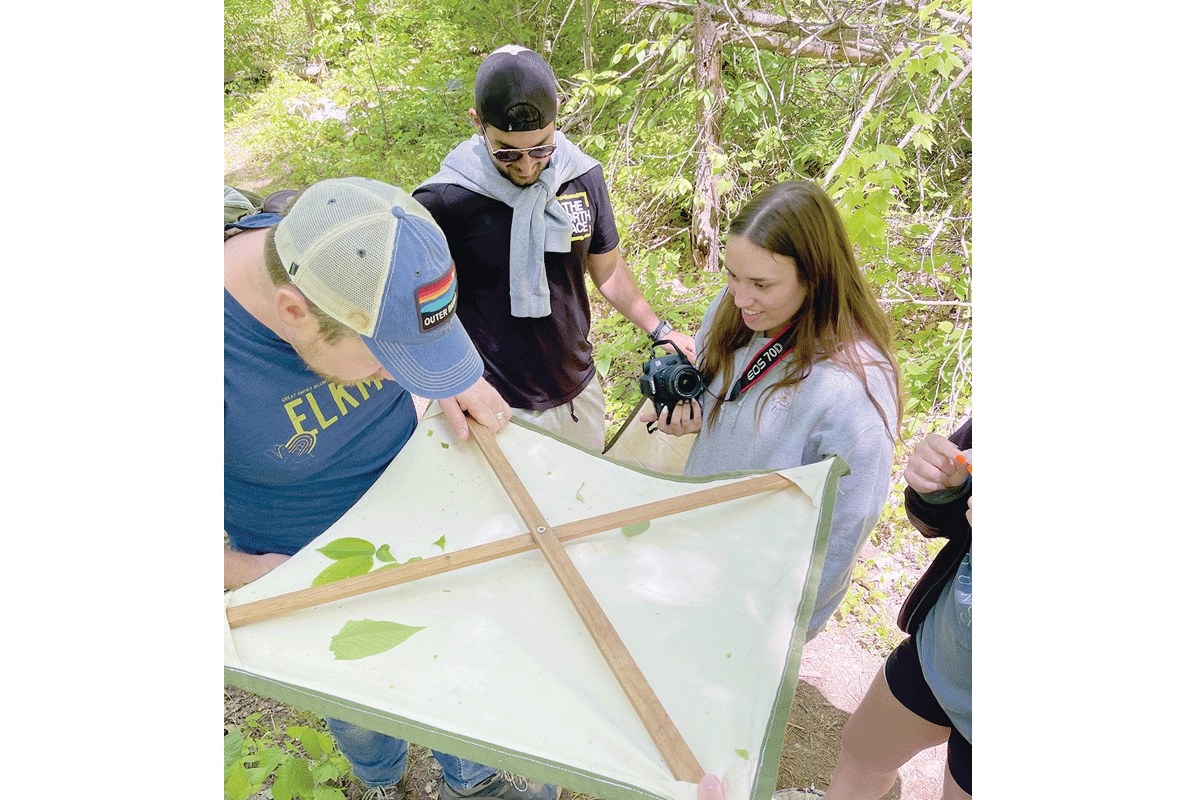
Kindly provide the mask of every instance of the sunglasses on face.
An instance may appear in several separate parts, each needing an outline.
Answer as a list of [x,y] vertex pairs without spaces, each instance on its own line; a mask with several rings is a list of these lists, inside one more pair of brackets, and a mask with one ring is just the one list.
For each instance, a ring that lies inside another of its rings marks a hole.
[[527,148],[510,148],[492,149],[492,144],[485,133],[481,132],[492,156],[502,163],[513,163],[519,161],[525,153],[533,159],[548,158],[556,151],[556,144],[548,144]]

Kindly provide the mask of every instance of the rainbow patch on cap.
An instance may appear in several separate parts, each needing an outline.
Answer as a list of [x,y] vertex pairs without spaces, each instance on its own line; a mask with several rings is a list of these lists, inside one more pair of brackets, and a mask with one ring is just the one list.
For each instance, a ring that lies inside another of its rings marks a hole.
[[433,282],[417,287],[415,294],[420,330],[424,332],[431,330],[451,319],[456,308],[457,292],[456,270],[452,265],[449,271],[441,278]]

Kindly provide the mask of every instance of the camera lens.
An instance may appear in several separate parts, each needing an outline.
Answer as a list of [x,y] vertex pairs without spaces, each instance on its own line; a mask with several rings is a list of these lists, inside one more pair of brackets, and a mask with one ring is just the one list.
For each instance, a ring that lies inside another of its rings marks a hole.
[[682,398],[689,398],[697,396],[701,390],[699,373],[692,369],[682,369],[677,371],[671,376],[670,389],[675,396]]

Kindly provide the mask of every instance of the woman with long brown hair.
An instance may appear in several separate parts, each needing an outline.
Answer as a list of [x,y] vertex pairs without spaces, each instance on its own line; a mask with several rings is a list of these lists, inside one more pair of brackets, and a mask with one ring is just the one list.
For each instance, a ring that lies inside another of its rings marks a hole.
[[673,435],[697,433],[684,471],[688,475],[708,475],[741,470],[780,469],[815,463],[837,454],[851,466],[851,473],[840,480],[822,575],[807,639],[818,634],[847,591],[857,556],[877,522],[886,499],[902,408],[898,375],[888,323],[859,268],[839,212],[821,187],[810,181],[791,181],[773,185],[755,195],[731,222],[726,250],[727,286],[709,306],[696,339],[699,371],[707,388],[702,401],[663,410],[657,421],[660,430]]

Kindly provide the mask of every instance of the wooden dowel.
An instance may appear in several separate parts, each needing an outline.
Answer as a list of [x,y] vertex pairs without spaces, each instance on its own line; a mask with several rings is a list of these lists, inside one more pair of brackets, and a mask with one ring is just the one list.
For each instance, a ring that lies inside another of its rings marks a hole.
[[582,619],[609,666],[677,781],[699,782],[704,772],[586,584],[499,447],[490,431],[473,420],[468,420],[475,439],[522,518],[530,528],[539,548]]
[[[229,607],[227,611],[228,624],[233,628],[412,581],[535,549],[538,545],[528,533],[376,571]],[[606,531],[793,485],[790,481],[775,473],[704,489],[683,496],[661,500],[556,526],[554,531],[561,543]]]

